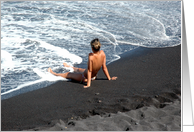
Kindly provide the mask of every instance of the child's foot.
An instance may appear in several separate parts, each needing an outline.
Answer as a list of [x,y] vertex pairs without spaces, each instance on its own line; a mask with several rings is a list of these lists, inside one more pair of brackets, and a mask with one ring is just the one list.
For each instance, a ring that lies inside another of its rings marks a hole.
[[48,72],[52,73],[53,75],[54,73],[51,68],[48,68]]
[[66,67],[72,67],[70,66],[66,63],[64,61],[63,65]]

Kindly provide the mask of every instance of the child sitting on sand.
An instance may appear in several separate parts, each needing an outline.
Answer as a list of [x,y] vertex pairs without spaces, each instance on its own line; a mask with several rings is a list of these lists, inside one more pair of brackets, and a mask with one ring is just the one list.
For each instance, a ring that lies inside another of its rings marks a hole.
[[[103,50],[100,50],[101,45],[99,39],[95,39],[90,42],[93,53],[89,53],[88,60],[88,65],[87,69],[85,69],[73,67],[74,71],[73,73],[69,72],[65,73],[56,73],[51,70],[51,68],[48,69],[48,71],[54,75],[63,77],[68,79],[72,79],[81,83],[86,83],[87,81],[87,85],[83,87],[86,88],[90,87],[91,83],[91,80],[95,80],[97,74],[101,67],[102,67],[104,73],[108,79],[109,80],[116,80],[117,78],[118,77],[113,77],[111,78],[109,74],[108,70],[106,66],[106,56]],[[64,63],[62,64],[67,67],[72,67]]]

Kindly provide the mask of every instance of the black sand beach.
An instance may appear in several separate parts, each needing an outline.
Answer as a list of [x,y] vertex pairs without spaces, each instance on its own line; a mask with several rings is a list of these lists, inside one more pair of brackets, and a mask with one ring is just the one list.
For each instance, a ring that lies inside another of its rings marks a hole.
[[145,48],[141,47],[127,53],[121,55],[121,59],[112,63],[107,66],[111,76],[116,76],[119,78],[115,81],[108,81],[102,71],[99,72],[97,80],[92,82],[92,86],[88,89],[84,89],[82,84],[71,82],[60,81],[48,87],[27,93],[4,100],[1,101],[1,130],[113,130],[156,130],[160,131],[169,130],[181,131],[181,70],[181,44],[180,46],[165,48]]

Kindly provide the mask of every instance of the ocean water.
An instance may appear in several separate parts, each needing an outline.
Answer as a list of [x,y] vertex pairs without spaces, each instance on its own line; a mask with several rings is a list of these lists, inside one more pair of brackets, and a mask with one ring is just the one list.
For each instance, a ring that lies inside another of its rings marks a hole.
[[100,1],[95,2],[91,1],[22,1],[18,2],[10,1],[5,2],[1,1],[1,99],[5,99],[17,95],[47,86],[59,80],[67,81],[67,79],[56,77],[47,72],[47,70],[50,66],[55,72],[63,72],[72,71],[72,68],[66,68],[62,65],[64,61],[71,65],[79,67],[86,68],[87,66],[88,53],[92,52],[90,46],[90,41],[95,38],[99,38],[102,45],[101,49],[105,51],[107,58],[107,64],[119,59],[119,55],[123,53],[134,49],[140,46],[147,47],[172,47],[181,44],[181,1],[143,1],[108,1],[106,2]]

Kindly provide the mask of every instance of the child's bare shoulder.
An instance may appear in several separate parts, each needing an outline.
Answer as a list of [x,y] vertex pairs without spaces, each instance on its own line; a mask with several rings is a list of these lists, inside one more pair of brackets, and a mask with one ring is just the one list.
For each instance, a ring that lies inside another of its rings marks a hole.
[[92,56],[93,54],[94,53],[89,53],[89,56]]
[[91,60],[93,59],[93,53],[89,53],[88,57],[90,61]]
[[104,51],[102,50],[99,52],[103,55],[105,55]]

